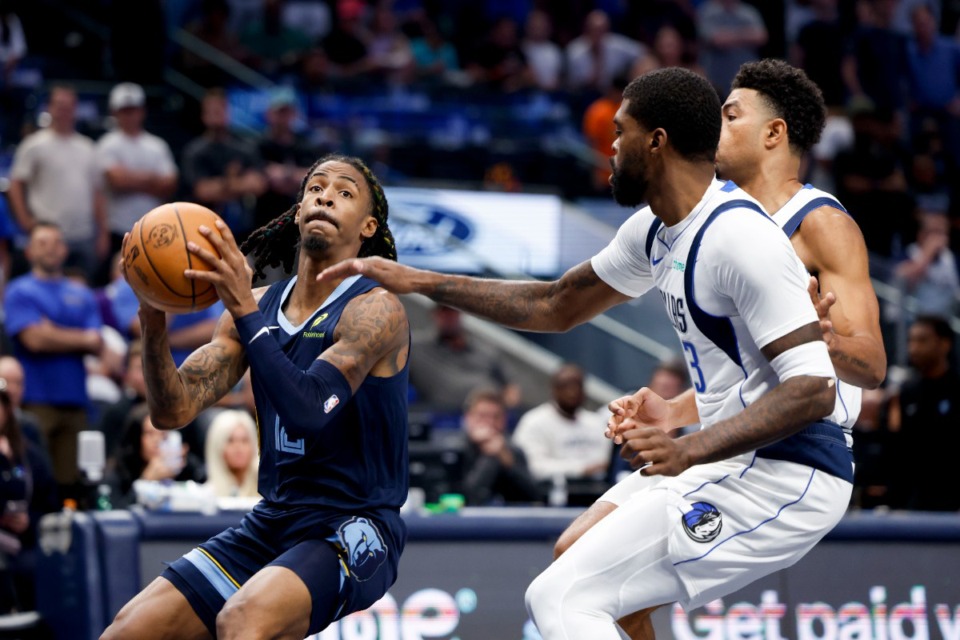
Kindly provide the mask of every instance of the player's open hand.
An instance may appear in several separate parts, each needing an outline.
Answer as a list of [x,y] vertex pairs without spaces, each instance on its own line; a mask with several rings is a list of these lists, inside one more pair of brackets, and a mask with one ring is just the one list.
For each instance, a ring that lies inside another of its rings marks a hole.
[[829,317],[829,310],[837,302],[834,292],[828,292],[821,297],[819,291],[819,284],[818,280],[815,276],[811,276],[808,285],[808,293],[817,312],[820,325],[824,340],[829,347],[835,336],[832,323]]
[[656,475],[675,476],[683,472],[692,465],[682,439],[675,439],[660,429],[653,427],[641,427],[623,432],[624,443],[619,455],[635,469],[641,469],[641,474],[647,476]]
[[669,405],[663,398],[648,388],[644,387],[633,394],[619,398],[609,403],[608,408],[611,413],[605,433],[606,437],[612,439],[617,444],[621,444],[623,440],[622,434],[626,431],[643,427],[654,427],[666,432],[672,429],[675,425],[671,424],[669,418]]
[[197,230],[214,246],[220,257],[192,242],[188,242],[187,247],[189,251],[211,267],[210,271],[191,269],[184,270],[185,277],[210,283],[216,288],[219,297],[229,312],[236,318],[244,316],[257,310],[258,306],[252,292],[253,270],[240,250],[232,233],[227,225],[218,219],[215,223],[219,234],[203,224]]
[[318,281],[340,279],[359,274],[370,278],[376,281],[389,291],[398,294],[405,294],[415,292],[413,276],[418,270],[381,257],[369,257],[345,260],[322,271],[317,277]]

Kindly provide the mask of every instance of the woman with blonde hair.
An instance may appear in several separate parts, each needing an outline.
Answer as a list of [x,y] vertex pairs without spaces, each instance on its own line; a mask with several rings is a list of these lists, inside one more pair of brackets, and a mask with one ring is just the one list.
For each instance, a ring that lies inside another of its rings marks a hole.
[[257,477],[258,473],[257,438],[256,426],[251,416],[246,411],[232,410],[224,410],[217,414],[211,423],[206,437],[205,458],[208,477],[208,485],[218,497],[256,497],[258,493]]

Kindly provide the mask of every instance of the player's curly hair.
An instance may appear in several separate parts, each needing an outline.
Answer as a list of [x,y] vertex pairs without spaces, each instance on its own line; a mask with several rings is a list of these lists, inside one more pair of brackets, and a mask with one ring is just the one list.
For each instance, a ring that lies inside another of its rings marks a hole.
[[254,269],[257,277],[265,278],[264,268],[282,265],[286,273],[292,273],[300,239],[299,229],[295,221],[298,204],[302,201],[307,182],[318,166],[331,161],[342,162],[350,165],[362,174],[371,193],[372,213],[378,223],[377,230],[373,236],[363,241],[357,257],[379,256],[392,260],[397,260],[396,244],[388,225],[389,205],[379,180],[360,158],[338,154],[328,154],[316,161],[305,174],[293,206],[251,234],[241,246],[241,252],[254,255]]
[[819,140],[825,124],[826,108],[821,90],[802,70],[775,58],[743,64],[732,82],[732,89],[752,89],[763,97],[776,116],[786,121],[789,145],[797,153],[802,154],[810,150]]
[[663,128],[666,132],[670,143],[685,159],[714,161],[721,130],[720,102],[716,91],[706,79],[688,70],[677,67],[670,67],[649,72],[631,81],[623,92],[623,98],[630,101],[626,112],[648,130]]

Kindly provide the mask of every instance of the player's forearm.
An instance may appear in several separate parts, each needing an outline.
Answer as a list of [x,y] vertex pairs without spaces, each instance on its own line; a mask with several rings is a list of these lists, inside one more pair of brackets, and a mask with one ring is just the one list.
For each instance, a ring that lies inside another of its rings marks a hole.
[[188,405],[188,394],[178,372],[171,353],[167,335],[165,315],[160,313],[141,310],[140,315],[141,336],[143,351],[142,363],[146,387],[146,398],[154,426],[159,429],[174,429],[183,426],[196,415],[190,412]]
[[755,450],[783,439],[801,430],[810,423],[830,414],[835,402],[835,384],[832,379],[809,376],[796,376],[780,384],[738,414],[679,439],[687,451],[691,464],[701,464],[719,461]]
[[569,328],[567,321],[562,314],[555,313],[553,301],[557,283],[526,281],[510,281],[457,276],[419,270],[415,275],[415,291],[427,296],[438,303],[454,307],[505,326],[523,330],[548,332],[563,331]]
[[870,336],[855,336],[849,337],[834,335],[829,345],[829,353],[838,377],[842,381],[864,389],[875,389],[882,383],[886,375],[887,364],[885,350],[883,344]]

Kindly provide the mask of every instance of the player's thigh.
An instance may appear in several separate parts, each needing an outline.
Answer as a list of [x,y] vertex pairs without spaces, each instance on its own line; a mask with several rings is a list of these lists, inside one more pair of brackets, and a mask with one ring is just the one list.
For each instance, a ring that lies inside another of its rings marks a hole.
[[344,575],[340,556],[336,549],[326,540],[311,539],[298,543],[255,574],[228,600],[217,618],[217,634],[219,639],[270,637],[301,639],[326,627],[341,611],[345,604]]
[[616,504],[609,502],[598,500],[582,513],[561,533],[554,547],[554,559],[558,558],[564,553],[589,530],[617,508]]
[[279,638],[300,640],[308,635],[312,605],[310,592],[298,575],[288,568],[279,566],[267,566],[249,579],[238,592],[229,598],[217,618],[217,640],[235,640],[251,638]]
[[554,602],[551,606],[601,612],[617,619],[642,609],[671,603],[686,596],[684,587],[672,565],[668,545],[672,527],[668,520],[671,492],[654,490],[639,493],[594,525],[535,581],[532,597]]
[[212,637],[183,594],[164,578],[158,577],[122,608],[111,625],[105,630],[101,640],[206,640]]

